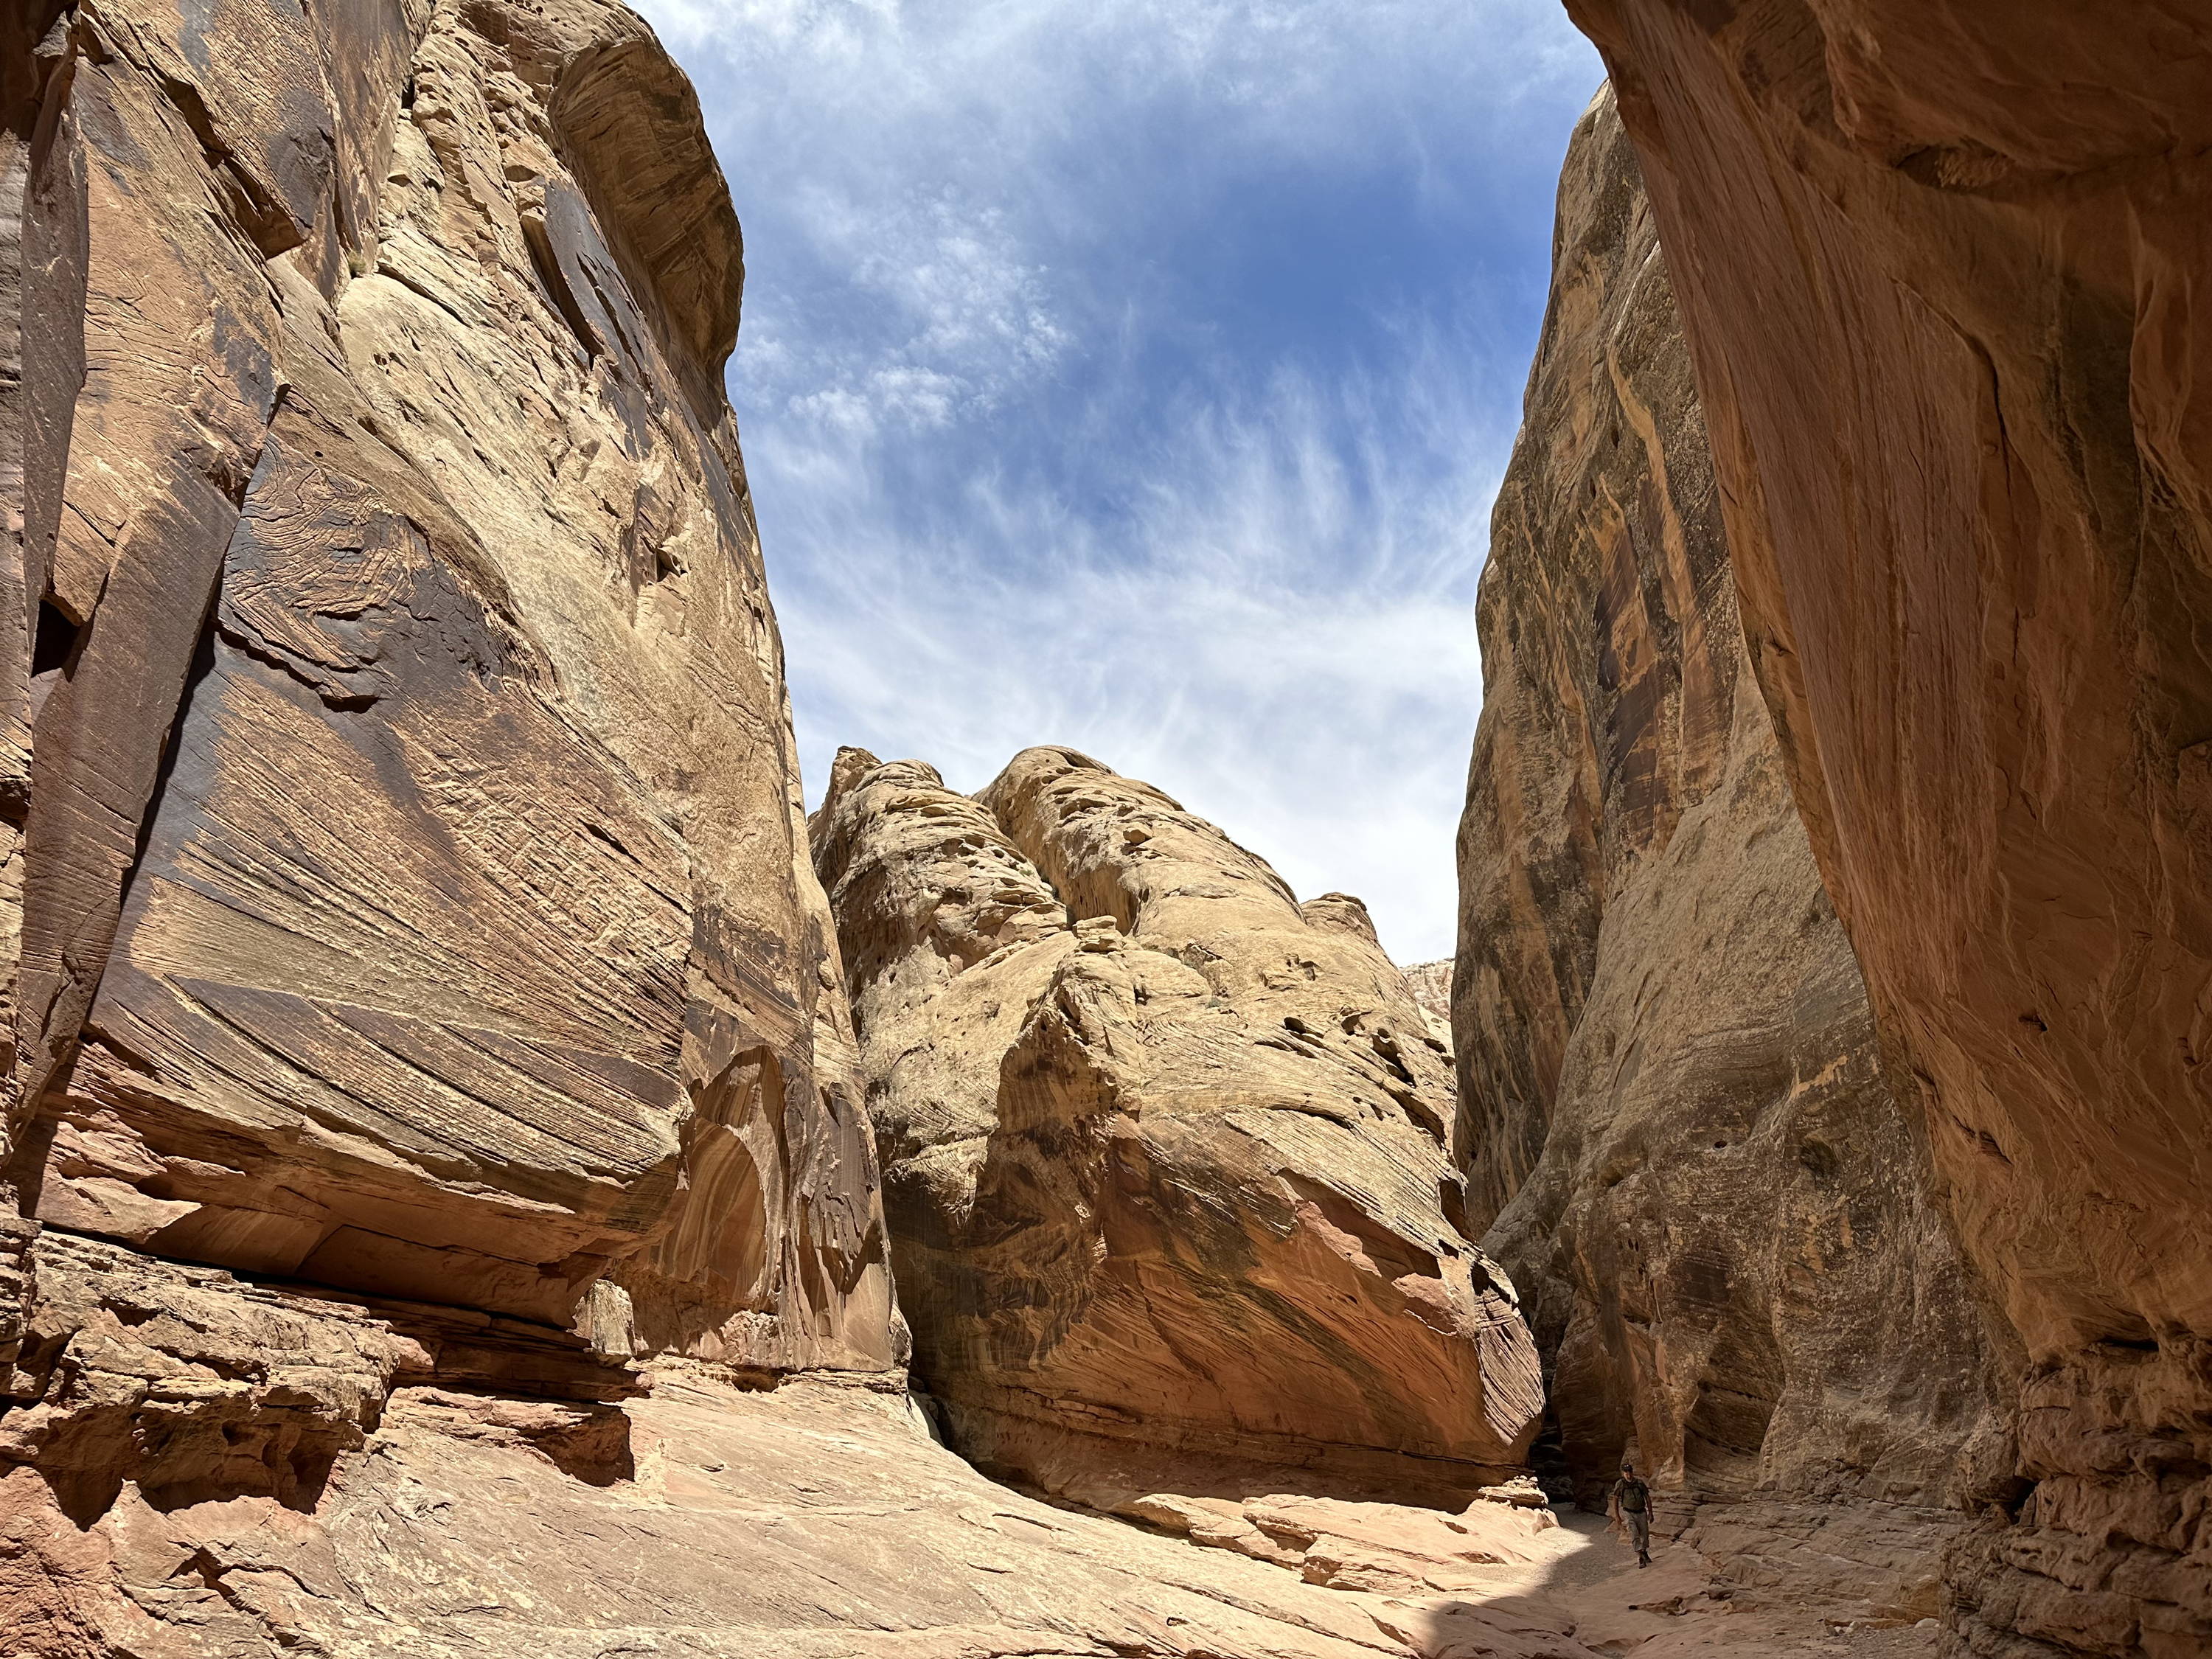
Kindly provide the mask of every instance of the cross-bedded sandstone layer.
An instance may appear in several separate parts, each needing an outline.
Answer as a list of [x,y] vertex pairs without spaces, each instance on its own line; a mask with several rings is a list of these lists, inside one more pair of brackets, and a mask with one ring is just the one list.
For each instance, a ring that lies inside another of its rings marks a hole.
[[120,3],[16,11],[5,285],[13,371],[0,411],[12,521],[0,648],[13,985],[9,1176],[35,1218],[179,1258],[571,1328],[586,1303],[608,1346],[688,1350],[761,1365],[890,1363],[890,1288],[824,905],[805,861],[778,647],[720,370],[734,339],[743,275],[738,227],[687,84],[639,21],[605,0],[371,0],[354,5]]
[[1958,1626],[1977,1654],[2197,1654],[2212,1641],[2212,1164],[2205,1157],[2207,1009],[2212,1006],[2212,790],[2205,712],[2212,707],[2212,362],[2203,301],[2212,276],[2212,17],[2203,6],[1926,5],[1913,0],[1778,0],[1707,6],[1660,0],[1570,0],[1605,55],[1640,158],[1695,361],[1751,650],[1816,856],[1859,957],[1876,1018],[1910,1079],[1963,1244],[2021,1340],[2022,1498],[1950,1571]]
[[1626,1454],[1663,1494],[1668,1531],[1691,1525],[1750,1575],[1814,1571],[1899,1613],[1936,1612],[1936,1551],[2008,1489],[2013,1467],[1994,1346],[1940,1204],[1917,1118],[1893,1093],[1851,948],[1826,898],[1746,654],[1712,463],[1665,262],[1631,149],[1607,91],[1577,125],[1560,183],[1553,287],[1517,445],[1499,495],[1479,606],[1486,686],[1460,844],[1463,916],[1455,997],[1471,1194],[1490,1249],[1513,1273],[1548,1363],[1551,1400],[1579,1497],[1597,1505]]
[[1332,894],[1300,906],[1267,865],[1158,791],[1069,750],[1030,749],[975,798],[953,793],[930,767],[844,750],[813,830],[817,862],[838,920],[880,1152],[902,1304],[916,1330],[916,1369],[950,1416],[956,1444],[981,1462],[1107,1509],[1158,1491],[1243,1495],[1299,1488],[1457,1499],[1518,1469],[1539,1408],[1535,1356],[1510,1290],[1464,1231],[1448,1073],[1439,1042],[1356,900]]

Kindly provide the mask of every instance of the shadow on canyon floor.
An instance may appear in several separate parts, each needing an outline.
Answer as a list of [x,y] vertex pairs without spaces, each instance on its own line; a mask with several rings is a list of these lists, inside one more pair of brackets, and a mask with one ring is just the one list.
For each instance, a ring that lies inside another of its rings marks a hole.
[[1416,1651],[1436,1659],[1581,1659],[1582,1655],[1637,1655],[1638,1659],[1759,1659],[1767,1655],[1829,1655],[1839,1659],[1908,1659],[1937,1651],[1934,1626],[1852,1625],[1784,1590],[1747,1591],[1717,1584],[1711,1562],[1684,1542],[1655,1535],[1650,1568],[1639,1570],[1632,1550],[1601,1516],[1566,1508],[1537,1560],[1494,1568],[1494,1587],[1429,1601],[1423,1621],[1404,1632]]
[[[1677,1659],[1823,1654],[1897,1659],[1932,1650],[1930,1631],[1837,1634],[1813,1607],[1712,1590],[1711,1564],[1685,1547],[1662,1543],[1648,1573],[1594,1517],[1569,1514],[1558,1527],[1512,1504],[1478,1503],[1463,1514],[1291,1496],[1182,1503],[1192,1536],[1048,1504],[988,1480],[929,1436],[921,1411],[890,1374],[815,1373],[765,1391],[714,1366],[663,1360],[650,1366],[651,1391],[616,1408],[411,1385],[393,1389],[307,1507],[269,1486],[214,1411],[227,1497],[129,1480],[89,1526],[35,1498],[38,1474],[0,1496],[0,1553],[40,1570],[0,1577],[0,1624],[34,1632],[25,1651],[60,1655],[217,1650],[241,1657],[314,1650],[357,1659],[461,1659],[489,1651],[574,1659],[654,1651],[698,1659],[1012,1659],[1012,1656],[1243,1659]],[[353,1372],[324,1364],[334,1411]],[[321,1326],[323,1360],[340,1353],[334,1315]],[[144,1466],[183,1474],[178,1456]],[[1268,1538],[1297,1545],[1264,1559]]]

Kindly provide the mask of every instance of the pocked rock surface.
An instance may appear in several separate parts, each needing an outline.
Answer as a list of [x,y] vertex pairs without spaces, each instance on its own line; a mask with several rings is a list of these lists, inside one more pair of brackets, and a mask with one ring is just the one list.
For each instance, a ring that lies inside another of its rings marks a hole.
[[974,799],[950,791],[930,767],[844,750],[813,830],[817,863],[837,917],[881,1156],[902,1302],[916,1333],[916,1370],[949,1416],[954,1444],[984,1464],[1109,1510],[1155,1489],[1237,1497],[1301,1479],[1315,1491],[1457,1499],[1517,1473],[1540,1407],[1535,1355],[1508,1285],[1466,1231],[1444,1050],[1356,899],[1329,894],[1301,906],[1266,863],[1158,791],[1070,750],[1030,749]]

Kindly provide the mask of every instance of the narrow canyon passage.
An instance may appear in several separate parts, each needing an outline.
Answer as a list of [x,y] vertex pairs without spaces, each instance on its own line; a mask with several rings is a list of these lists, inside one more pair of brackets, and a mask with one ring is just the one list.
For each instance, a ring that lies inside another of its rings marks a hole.
[[[1042,733],[971,795],[922,760],[846,749],[807,817],[783,655],[726,378],[744,290],[742,235],[691,85],[648,26],[614,0],[24,0],[0,27],[0,1659],[721,1656],[725,1659],[1576,1659],[1784,1654],[2177,1659],[2212,1652],[2212,1229],[2200,1056],[2212,984],[2204,877],[2212,373],[2192,297],[2212,282],[2212,17],[2195,4],[2132,11],[1572,0],[1614,76],[1577,125],[1560,182],[1550,298],[1480,593],[1485,691],[1460,836],[1457,956],[1407,970],[1351,895],[1297,896],[1265,857],[1160,790]],[[1651,1565],[1596,1518],[1632,1459],[1650,1486]]]

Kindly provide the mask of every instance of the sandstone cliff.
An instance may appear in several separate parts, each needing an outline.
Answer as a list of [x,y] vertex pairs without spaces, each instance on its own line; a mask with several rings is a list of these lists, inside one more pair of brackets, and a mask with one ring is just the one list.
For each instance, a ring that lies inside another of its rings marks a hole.
[[1518,1468],[1539,1407],[1535,1357],[1507,1285],[1470,1241],[1449,1151],[1452,1104],[1442,1048],[1357,900],[1332,894],[1300,906],[1267,864],[1158,792],[1068,750],[1028,750],[975,799],[951,792],[928,766],[843,751],[812,836],[845,953],[903,1305],[916,1330],[916,1370],[948,1413],[955,1443],[981,1462],[1109,1509],[1153,1492],[1349,1492],[1455,1502]]
[[1712,463],[1667,270],[1635,164],[1608,91],[1577,125],[1560,185],[1553,289],[1516,447],[1498,498],[1479,611],[1486,686],[1461,836],[1462,945],[1454,995],[1472,1198],[1489,1248],[1520,1285],[1548,1364],[1552,1402],[1578,1496],[1595,1506],[1626,1454],[1665,1498],[1665,1531],[1689,1527],[1746,1574],[1815,1568],[1892,1614],[1935,1613],[1934,1547],[2007,1488],[2012,1468],[1989,1336],[1933,1185],[1917,1116],[1893,1095],[1855,959],[1822,885],[1744,649]]
[[[934,1443],[906,1393],[873,1159],[828,910],[805,848],[778,648],[720,370],[738,322],[738,232],[688,87],[638,20],[601,0],[127,1],[11,9],[0,31],[0,458],[13,628],[0,628],[0,820],[5,822],[6,1187],[0,1221],[0,1650],[50,1659],[670,1653],[801,1658],[1130,1654],[1411,1659],[1481,1644],[1589,1659],[1564,1607],[1474,1607],[1470,1589],[1534,1588],[1566,1541],[1522,1501],[1412,1522],[1325,1498],[1160,1510],[1146,1532],[994,1488]],[[1366,1284],[1367,1248],[1419,1250],[1316,1183],[1322,1261],[1370,1298],[1410,1300],[1403,1362],[1486,1345],[1505,1380],[1487,1400],[1443,1366],[1455,1437],[1502,1463],[1534,1404],[1533,1352],[1462,1240],[1439,1236],[1434,1279]],[[1357,1172],[1439,1233],[1437,1113]],[[1338,1036],[1375,1072],[1373,1106],[1444,1087],[1434,1052],[1355,1021]],[[1352,954],[1380,963],[1356,903],[1327,900],[1283,923]]]
[[1455,965],[1453,958],[1448,958],[1408,966],[1403,969],[1408,988],[1419,1008],[1429,1017],[1431,1033],[1449,1046],[1450,1040],[1450,990]]
[[[1152,791],[1059,750],[1030,751],[976,800],[921,767],[848,757],[810,849],[750,501],[721,382],[743,286],[738,229],[688,86],[642,24],[607,0],[25,0],[0,21],[0,1649],[72,1659],[342,1654],[1393,1656],[1798,1651],[1761,1579],[1917,1613],[1927,1541],[1996,1500],[1947,1563],[1947,1619],[1979,1654],[2193,1655],[2212,1644],[2212,1339],[2202,1127],[2207,558],[2205,27],[2179,11],[1573,0],[1614,64],[1653,211],[1600,118],[1566,180],[1561,282],[1484,604],[1494,696],[1471,828],[1459,1106],[1439,1038],[1349,898],[1295,904],[1266,866]],[[1535,1346],[1473,1237],[1493,1215],[1561,1382],[1560,1428],[1585,1481],[1632,1443],[1664,1478],[1668,1525],[1728,1564],[1725,1601],[1687,1549],[1605,1607],[1546,1595],[1574,1548],[1515,1485],[1455,1512],[1387,1510],[1366,1494],[1455,1503],[1518,1467],[1537,1413]],[[906,1389],[889,1249],[908,1278],[943,1424],[981,1460],[1151,1530],[1010,1494],[936,1446]],[[1985,1332],[1944,1217],[2007,1317]],[[892,1153],[893,1242],[878,1196],[877,1139]],[[1671,270],[1706,412],[1688,394]],[[838,885],[842,964],[813,859]]]
[[1570,0],[1608,61],[1644,168],[1695,358],[1753,654],[1814,851],[1863,964],[1876,1018],[1910,1077],[1966,1249],[1997,1294],[2026,1350],[2021,1471],[2027,1493],[1950,1571],[1955,1624],[1978,1654],[2197,1654],[2212,1644],[2212,1569],[2201,1521],[2212,1492],[2212,1164],[2205,1158],[2207,1006],[2212,994],[2212,786],[2204,728],[2212,676],[2202,635],[2212,603],[2212,368],[2201,298],[2212,281],[2212,18],[2203,7],[1926,6],[1879,0],[1698,7],[1661,0]]
[[[890,1368],[899,1357],[874,1171],[825,904],[806,858],[780,656],[721,372],[738,325],[739,232],[689,87],[641,21],[606,0],[369,0],[356,4],[103,3],[9,9],[0,108],[0,486],[7,502],[0,682],[9,1190],[36,1225],[10,1224],[0,1287],[0,1481],[21,1525],[52,1501],[89,1526],[128,1481],[149,1502],[208,1504],[250,1494],[305,1507],[398,1387],[504,1388],[586,1402],[543,1432],[596,1445],[641,1354],[680,1352],[755,1370]],[[319,1290],[314,1304],[252,1288],[268,1277]]]

